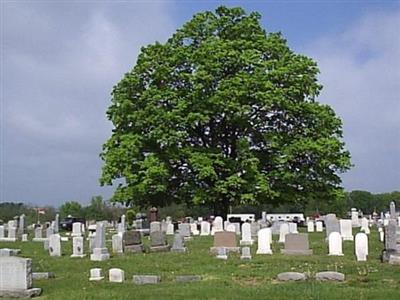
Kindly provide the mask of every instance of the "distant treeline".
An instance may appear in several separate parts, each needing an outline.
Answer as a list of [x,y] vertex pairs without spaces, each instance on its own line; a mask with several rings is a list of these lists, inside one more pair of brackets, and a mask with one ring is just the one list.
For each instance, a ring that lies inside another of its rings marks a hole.
[[[275,206],[269,205],[231,207],[231,213],[255,213],[258,218],[263,210],[269,213],[288,212],[302,212],[309,216],[317,214],[335,213],[341,217],[346,217],[351,208],[356,208],[366,214],[385,212],[388,211],[390,202],[394,201],[397,207],[400,207],[400,191],[396,191],[388,193],[374,194],[367,191],[354,191],[345,193],[343,197],[339,197],[335,202],[329,202],[323,199],[313,199],[306,203],[298,202],[294,201],[289,204]],[[77,201],[69,201],[60,206],[58,210],[52,207],[44,207],[44,214],[39,216],[41,222],[54,220],[57,211],[62,219],[69,215],[84,218],[88,220],[118,220],[120,216],[128,211],[129,219],[131,219],[135,213],[140,212],[147,213],[148,209],[135,207],[131,208],[125,208],[120,206],[116,206],[106,201],[100,196],[96,196],[91,199],[90,205],[83,206]],[[200,216],[205,217],[209,216],[213,214],[213,210],[209,207],[183,204],[172,204],[166,207],[159,208],[160,219],[170,215],[174,219],[181,219],[187,216],[191,216],[196,218]],[[35,207],[29,206],[22,203],[14,203],[6,202],[0,204],[0,220],[7,221],[18,215],[25,214],[27,219],[28,223],[36,222],[38,214]]]

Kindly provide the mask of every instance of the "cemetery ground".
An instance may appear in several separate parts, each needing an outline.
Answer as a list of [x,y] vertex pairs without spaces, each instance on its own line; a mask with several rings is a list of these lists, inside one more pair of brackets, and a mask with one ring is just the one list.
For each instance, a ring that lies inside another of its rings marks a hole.
[[[229,254],[228,260],[219,260],[208,252],[213,243],[213,236],[196,236],[186,243],[188,253],[153,253],[114,255],[110,260],[99,262],[90,261],[89,255],[84,258],[70,258],[72,251],[71,242],[62,242],[63,257],[50,257],[41,242],[31,242],[0,243],[1,247],[16,248],[21,249],[21,256],[32,258],[33,272],[54,272],[56,278],[43,280],[34,280],[33,286],[42,288],[42,294],[39,299],[217,299],[388,299],[400,299],[400,267],[380,262],[380,255],[383,245],[379,240],[378,230],[372,229],[369,238],[369,254],[367,262],[357,262],[354,253],[354,242],[344,240],[343,245],[344,256],[328,256],[327,244],[325,240],[325,232],[309,233],[310,247],[315,254],[308,256],[289,256],[281,254],[280,249],[284,246],[277,242],[278,236],[273,236],[274,241],[272,245],[273,255],[255,255],[257,245],[252,246],[252,261],[242,261],[239,254]],[[347,276],[345,282],[318,282],[312,278],[318,271],[339,271]],[[304,272],[310,277],[305,282],[280,282],[275,279],[280,272]],[[132,282],[132,275],[161,275],[161,283],[154,285],[137,285]],[[109,268],[120,268],[125,271],[125,283],[108,283],[108,272]],[[89,270],[96,267],[102,268],[104,279],[98,282],[89,282]],[[184,283],[176,282],[175,277],[179,275],[200,275],[203,279],[198,282]],[[106,245],[111,249],[110,235]],[[148,244],[148,240],[146,236],[143,241]],[[168,242],[173,243],[171,235]]]

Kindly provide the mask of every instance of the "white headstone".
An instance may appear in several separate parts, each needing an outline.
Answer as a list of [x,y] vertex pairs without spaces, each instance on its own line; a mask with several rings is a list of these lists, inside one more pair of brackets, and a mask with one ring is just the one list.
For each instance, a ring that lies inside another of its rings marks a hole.
[[201,224],[201,231],[200,235],[202,236],[206,236],[210,235],[210,223],[206,221],[202,221]]
[[340,222],[340,233],[342,237],[343,240],[346,240],[353,241],[352,228],[352,220],[341,219],[339,222]]
[[110,256],[106,247],[105,240],[105,230],[104,223],[102,222],[98,222],[96,226],[96,233],[95,237],[94,244],[93,252],[90,257],[90,260],[95,261],[102,261],[107,260],[111,257]]
[[28,234],[24,233],[26,234],[22,234],[21,238],[22,242],[27,242],[28,240]]
[[122,237],[119,232],[118,234],[114,234],[112,237],[112,247],[113,253],[118,254],[123,254],[123,244]]
[[307,231],[310,232],[314,232],[314,222],[312,221],[308,221],[307,224]]
[[289,233],[289,225],[287,223],[283,223],[280,225],[279,242],[280,243],[284,243],[285,241],[285,235]]
[[125,275],[123,270],[118,268],[113,268],[109,270],[109,280],[110,282],[123,283],[125,279]]
[[72,241],[73,247],[73,252],[71,256],[72,257],[74,258],[77,257],[81,258],[86,256],[84,253],[84,238],[82,237],[73,237]]
[[368,250],[368,236],[364,233],[357,233],[355,237],[355,252],[357,259],[357,261],[365,261],[367,260]]
[[98,281],[103,279],[104,277],[102,275],[102,269],[100,268],[93,268],[91,269],[90,270],[90,276],[89,280],[92,281]]
[[351,219],[352,227],[359,227],[359,223],[358,212],[356,208],[352,208],[351,211]]
[[270,228],[263,228],[258,231],[258,248],[256,253],[259,254],[272,254],[271,245],[271,243],[272,233]]
[[21,291],[26,290],[32,288],[32,260],[28,258],[23,258],[15,256],[10,256],[6,257],[0,257],[0,290],[9,291],[13,291],[17,290]]
[[240,242],[240,245],[252,245],[253,243],[253,241],[251,235],[251,227],[250,223],[243,223],[242,226],[242,238]]
[[361,228],[360,230],[365,232],[366,234],[370,234],[370,232],[368,220],[367,218],[363,217],[361,221]]
[[218,216],[216,217],[215,217],[212,228],[211,234],[214,235],[215,232],[223,231],[223,221],[222,217]]
[[161,231],[161,223],[157,221],[153,221],[155,222],[151,222],[150,225],[150,233],[158,231]]
[[49,238],[49,252],[50,256],[61,256],[61,238],[59,234],[52,234]]
[[200,232],[198,231],[197,227],[197,223],[191,223],[190,226],[190,230],[193,235],[199,235]]
[[342,238],[339,232],[333,231],[335,232],[331,232],[328,238],[329,242],[329,255],[334,256],[341,256],[343,255],[342,248]]
[[226,231],[231,232],[235,232],[236,234],[236,228],[234,224],[229,224],[226,229]]
[[72,225],[72,232],[71,236],[81,236],[82,234],[82,224],[79,222],[74,222]]
[[174,235],[174,225],[172,223],[168,223],[167,226],[166,236],[167,235]]
[[322,221],[316,221],[316,232],[323,232],[323,225]]
[[288,222],[289,228],[289,233],[298,233],[297,227],[297,223],[290,222],[289,224]]
[[4,233],[5,229],[4,231],[4,225],[0,225],[0,239],[3,239],[4,237]]

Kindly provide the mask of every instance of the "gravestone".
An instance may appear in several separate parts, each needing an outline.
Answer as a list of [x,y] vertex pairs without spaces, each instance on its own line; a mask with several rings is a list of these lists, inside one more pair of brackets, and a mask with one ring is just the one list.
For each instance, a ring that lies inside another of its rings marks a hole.
[[105,240],[105,226],[103,222],[98,222],[96,226],[96,235],[95,235],[93,252],[90,256],[90,260],[93,261],[104,261],[109,259],[110,257],[108,250],[106,247]]
[[339,232],[332,232],[329,236],[328,238],[329,242],[329,255],[332,256],[343,256],[342,247],[342,240],[341,236]]
[[360,230],[365,232],[366,234],[370,234],[369,223],[367,218],[363,217],[361,220],[361,228]]
[[180,234],[175,234],[174,239],[173,245],[171,249],[171,252],[186,252],[186,247],[184,245],[184,237]]
[[40,295],[42,289],[38,288],[32,288],[32,260],[28,258],[24,258],[13,256],[7,257],[0,257],[0,297],[11,298],[17,297],[18,298],[28,298]]
[[123,254],[124,252],[123,247],[123,243],[121,233],[117,233],[119,234],[114,234],[112,237],[112,250],[114,254]]
[[25,233],[21,235],[21,241],[23,242],[27,242],[28,240],[28,234]]
[[234,232],[236,235],[236,229],[235,225],[231,224],[228,224],[226,228],[226,231],[230,232]]
[[6,241],[13,242],[14,242],[18,239],[16,238],[17,228],[15,227],[9,227],[8,230],[8,236],[6,240]]
[[290,222],[289,224],[288,222],[289,228],[289,233],[298,233],[297,227],[297,223]]
[[54,228],[54,232],[57,233],[59,232],[59,214],[56,214],[53,228]]
[[242,234],[241,233],[241,228],[240,223],[234,222],[236,223],[230,223],[234,226],[235,230],[235,233],[238,235]]
[[316,232],[323,232],[323,222],[321,221],[316,221]]
[[221,231],[214,233],[214,243],[213,247],[209,248],[212,253],[215,253],[219,250],[217,249],[222,247],[225,248],[227,252],[235,252],[239,253],[240,249],[241,248],[237,246],[236,236],[236,232]]
[[356,208],[352,208],[351,211],[351,219],[352,227],[359,227],[359,219],[358,212]]
[[396,219],[396,212],[395,203],[392,201],[390,204],[390,219]]
[[50,226],[46,228],[46,236],[47,240],[53,233],[54,235],[54,231],[53,227]]
[[124,251],[126,252],[130,252],[139,253],[143,252],[144,248],[141,238],[141,233],[138,231],[126,231],[123,235],[123,243]]
[[286,223],[282,223],[280,227],[279,239],[279,243],[284,243],[285,241],[285,237],[288,233],[289,235],[289,225]]
[[168,223],[167,226],[166,234],[169,235],[174,235],[174,225],[172,223]]
[[125,278],[125,274],[123,270],[118,268],[111,268],[109,271],[109,282],[122,283],[124,282]]
[[307,231],[310,232],[314,232],[314,221],[308,221],[307,224]]
[[20,254],[21,252],[21,250],[19,249],[13,249],[5,248],[1,248],[0,251],[0,257],[7,256],[7,257],[10,256],[16,256]]
[[313,250],[309,249],[309,245],[308,234],[294,234],[290,233],[285,236],[285,242],[284,246],[285,248],[281,250],[281,253],[288,255],[313,255]]
[[90,276],[89,281],[99,281],[105,278],[104,277],[103,275],[102,277],[102,269],[100,268],[93,268],[91,269],[90,270]]
[[200,236],[206,236],[210,235],[210,223],[206,221],[202,221],[201,224],[201,229]]
[[240,242],[240,245],[252,245],[253,243],[253,241],[251,235],[251,227],[250,223],[243,223],[242,226],[242,238]]
[[34,229],[34,238],[31,240],[36,242],[38,241],[43,242],[45,238],[43,238],[43,234],[42,236],[43,230],[41,226],[39,226]]
[[169,251],[170,247],[166,242],[165,234],[161,231],[154,231],[150,233],[151,244],[150,251],[153,252],[162,252]]
[[364,233],[357,233],[355,237],[355,252],[357,259],[357,261],[367,261],[368,249],[368,236]]
[[382,252],[382,261],[387,262],[385,261],[389,261],[391,255],[392,256],[400,256],[400,250],[398,245],[397,244],[397,221],[394,219],[389,219],[388,224],[385,228],[385,232],[384,239],[385,248]]
[[150,233],[157,231],[161,231],[161,223],[157,221],[153,221],[155,222],[151,222],[150,225]]
[[82,236],[82,224],[79,222],[74,222],[72,225],[72,232],[71,236]]
[[[273,235],[279,235],[280,233],[280,229],[282,224],[284,224],[284,222],[282,221],[275,221],[272,223],[271,230]],[[267,223],[262,223],[265,224]],[[265,225],[264,228],[266,227]],[[260,225],[261,227],[261,224]]]
[[216,258],[218,259],[227,260],[228,257],[227,254],[228,253],[226,248],[224,247],[220,247],[218,248],[217,249],[217,254]]
[[49,252],[50,256],[58,257],[61,256],[61,238],[59,234],[52,234],[49,238]]
[[190,238],[191,234],[190,224],[188,223],[182,223],[178,225],[179,234],[183,236],[185,238]]
[[199,235],[200,233],[197,226],[197,223],[191,223],[190,226],[190,230],[193,236],[194,235]]
[[223,231],[223,221],[222,217],[218,216],[214,219],[212,229],[211,231],[211,235],[213,235],[217,232]]
[[252,258],[251,254],[250,247],[243,247],[242,250],[240,259],[243,260],[251,260]]
[[342,237],[343,240],[353,241],[354,239],[352,233],[352,222],[351,220],[341,219],[340,222],[340,233]]
[[327,214],[325,218],[326,235],[327,239],[332,232],[336,232],[340,233],[340,226],[335,214]]
[[86,256],[84,253],[84,238],[82,237],[73,237],[72,241],[73,247],[72,246],[73,252],[71,256],[73,258],[82,258]]
[[18,235],[21,236],[24,234],[25,234],[26,229],[25,226],[26,225],[25,222],[25,216],[23,213],[19,218]]
[[4,238],[4,234],[5,228],[4,230],[4,225],[0,225],[0,239],[3,239]]
[[256,254],[272,254],[271,245],[271,243],[272,233],[270,228],[263,228],[258,231],[258,248]]
[[156,284],[160,283],[161,279],[161,277],[160,276],[152,275],[133,275],[133,281],[134,283],[139,285],[148,284]]

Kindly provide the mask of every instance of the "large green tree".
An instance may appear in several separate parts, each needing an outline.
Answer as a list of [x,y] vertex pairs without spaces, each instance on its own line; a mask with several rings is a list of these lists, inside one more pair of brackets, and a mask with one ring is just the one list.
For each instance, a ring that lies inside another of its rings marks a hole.
[[111,137],[104,145],[101,156],[104,161],[101,184],[111,184],[116,180],[121,181],[113,196],[114,201],[142,206],[155,205],[162,206],[172,202],[209,205],[218,213],[225,214],[230,205],[294,202],[303,202],[313,197],[327,202],[341,194],[339,173],[350,168],[350,157],[342,141],[341,121],[330,107],[316,102],[321,86],[317,81],[318,67],[312,59],[293,52],[279,33],[267,33],[261,26],[259,13],[246,14],[243,9],[220,7],[215,12],[198,13],[164,44],[157,43],[142,48],[136,64],[112,90],[112,103],[106,114],[115,126]]

